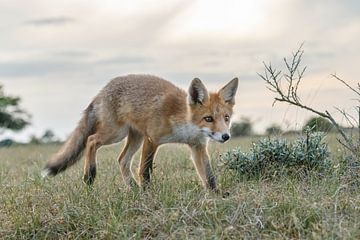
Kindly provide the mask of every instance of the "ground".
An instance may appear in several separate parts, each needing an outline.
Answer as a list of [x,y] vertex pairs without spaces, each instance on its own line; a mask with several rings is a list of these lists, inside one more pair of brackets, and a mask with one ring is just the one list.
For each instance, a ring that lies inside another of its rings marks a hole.
[[116,158],[121,148],[120,144],[100,149],[98,156],[98,173],[94,186],[90,189],[82,183],[82,161],[64,173],[49,179],[41,179],[40,172],[46,161],[59,147],[59,145],[38,145],[18,146],[0,149],[0,239],[86,239],[90,238],[113,239],[259,239],[360,239],[360,189],[353,185],[350,178],[339,173],[337,159],[344,154],[331,135],[328,139],[334,160],[332,173],[321,176],[313,173],[300,179],[289,176],[282,176],[271,179],[255,179],[245,180],[237,178],[222,166],[218,157],[224,151],[236,146],[247,149],[256,137],[234,139],[225,144],[212,143],[210,147],[213,168],[217,177],[220,193],[214,193],[203,190],[189,157],[189,151],[184,145],[168,145],[161,148],[156,158],[153,180],[150,188],[145,191],[137,189],[127,190],[122,183]]

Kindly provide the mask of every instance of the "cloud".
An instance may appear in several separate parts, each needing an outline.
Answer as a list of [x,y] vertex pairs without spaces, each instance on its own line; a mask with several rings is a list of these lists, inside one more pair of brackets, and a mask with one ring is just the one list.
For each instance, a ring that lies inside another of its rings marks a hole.
[[95,64],[109,65],[118,64],[144,64],[150,62],[152,59],[148,57],[136,56],[118,56],[114,57],[111,57],[106,59],[98,60]]
[[140,66],[152,62],[152,58],[148,57],[134,55],[122,56],[99,57],[97,58],[92,56],[91,52],[85,51],[61,51],[55,53],[51,56],[44,58],[32,58],[24,60],[16,60],[0,62],[0,77],[7,78],[36,77],[44,77],[48,75],[65,74],[73,75],[76,73],[84,73],[89,71],[89,69],[100,69],[100,71],[105,71],[110,67],[114,69],[124,69],[134,66]]
[[54,55],[58,57],[71,58],[71,59],[76,58],[87,58],[92,56],[93,54],[93,52],[84,50],[64,50],[62,51],[58,51],[53,54]]
[[77,63],[69,61],[60,61],[56,60],[46,59],[47,60],[24,61],[0,62],[0,77],[5,77],[9,78],[14,77],[31,77],[35,76],[39,77],[47,75],[52,73],[52,74],[56,73],[69,72],[80,71],[84,68],[82,63]]
[[[288,56],[305,40],[303,64],[308,66],[302,88],[307,91],[312,89],[329,94],[314,101],[319,106],[331,106],[335,90],[331,93],[326,91],[331,88],[337,89],[343,98],[337,97],[335,104],[343,104],[346,93],[327,80],[330,73],[337,72],[343,79],[356,81],[359,74],[360,46],[357,42],[360,37],[360,0],[321,0],[317,1],[303,0],[257,0],[244,7],[244,1],[228,1],[224,4],[210,3],[206,1],[172,0],[160,2],[146,1],[85,1],[54,1],[32,0],[19,4],[13,4],[0,1],[0,29],[3,34],[1,39],[0,80],[10,92],[19,93],[33,115],[36,128],[42,128],[44,120],[54,128],[61,126],[62,131],[69,132],[73,125],[58,117],[49,118],[52,107],[42,104],[45,98],[44,93],[53,88],[59,93],[50,92],[53,102],[60,109],[67,105],[73,115],[69,117],[69,121],[77,121],[76,115],[108,80],[116,76],[131,73],[149,73],[163,77],[186,89],[190,81],[195,77],[200,77],[209,89],[216,90],[237,75],[240,79],[239,96],[235,111],[241,116],[263,119],[261,125],[268,125],[269,121],[281,121],[286,111],[280,104],[271,109],[273,96],[268,93],[263,83],[256,73],[262,71],[262,62],[271,62],[277,68],[283,67],[282,57]],[[65,96],[79,105],[61,102]],[[286,116],[290,119],[300,120],[291,112]],[[253,15],[258,19],[252,24]],[[267,113],[273,114],[272,118],[268,117]]]
[[24,22],[29,25],[38,26],[59,26],[75,22],[75,19],[70,17],[62,16],[59,16],[55,17],[51,17],[35,19]]

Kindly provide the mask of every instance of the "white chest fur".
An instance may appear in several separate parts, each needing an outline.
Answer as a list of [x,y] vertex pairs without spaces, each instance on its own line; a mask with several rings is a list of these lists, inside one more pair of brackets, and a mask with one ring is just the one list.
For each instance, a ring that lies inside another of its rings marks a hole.
[[202,143],[203,145],[206,141],[206,138],[199,127],[191,123],[185,123],[187,124],[182,124],[174,126],[171,134],[165,136],[160,139],[160,144],[167,143],[178,143],[197,144]]

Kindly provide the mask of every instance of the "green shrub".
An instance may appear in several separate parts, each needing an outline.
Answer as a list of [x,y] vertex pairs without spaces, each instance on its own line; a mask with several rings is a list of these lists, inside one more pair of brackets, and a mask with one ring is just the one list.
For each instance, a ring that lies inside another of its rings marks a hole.
[[305,129],[309,128],[314,132],[320,132],[318,131],[324,132],[328,132],[332,130],[334,128],[332,123],[328,120],[322,117],[312,117],[304,124],[303,131],[305,131]]
[[283,131],[282,132],[281,126],[280,126],[276,124],[274,124],[270,125],[268,128],[267,127],[265,131],[266,135],[280,135]]
[[253,132],[252,122],[247,118],[242,118],[240,122],[233,122],[230,130],[233,137],[244,136],[248,136],[252,134]]
[[277,138],[269,138],[263,139],[253,145],[249,152],[244,152],[239,148],[231,150],[221,155],[220,160],[227,168],[232,170],[240,176],[246,178],[266,176],[273,176],[277,174],[286,172],[291,174],[294,173],[302,173],[315,170],[321,172],[330,168],[329,150],[327,145],[322,142],[325,134],[317,132],[313,133],[308,128],[304,135],[292,142],[285,139]]

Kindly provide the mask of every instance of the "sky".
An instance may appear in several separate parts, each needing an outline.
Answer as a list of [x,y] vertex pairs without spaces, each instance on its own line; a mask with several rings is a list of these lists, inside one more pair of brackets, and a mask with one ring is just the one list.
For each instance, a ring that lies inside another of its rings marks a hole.
[[282,57],[288,57],[304,42],[303,66],[308,67],[300,87],[300,95],[303,102],[322,111],[328,110],[335,115],[341,124],[346,122],[336,113],[335,106],[351,112],[356,104],[354,95],[330,75],[335,73],[354,87],[359,81],[360,45],[360,2],[355,0],[254,0],[250,1],[236,0],[217,1],[213,0],[170,0],[166,1],[132,0],[51,0],[0,0],[0,81],[7,94],[22,97],[21,106],[32,115],[32,124],[20,133],[3,132],[0,139],[11,137],[24,142],[31,135],[39,136],[47,129],[52,129],[60,139],[66,138],[76,126],[83,110],[103,86],[114,77],[134,73],[153,74],[164,78],[186,90],[193,77],[199,77],[210,90],[215,91],[237,76],[240,80],[236,101],[234,121],[249,117],[258,133],[273,123],[279,123],[285,130],[299,129],[312,114],[281,103],[272,104],[275,95],[268,90],[258,74],[263,72],[263,62],[270,63],[279,69],[283,68]]

